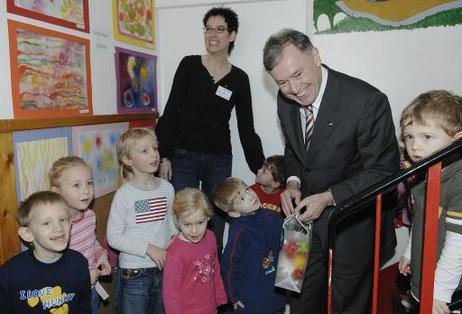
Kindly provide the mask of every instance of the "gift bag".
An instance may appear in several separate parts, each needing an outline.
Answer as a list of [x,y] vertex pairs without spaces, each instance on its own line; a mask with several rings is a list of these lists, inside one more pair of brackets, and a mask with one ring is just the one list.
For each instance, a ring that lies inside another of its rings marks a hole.
[[280,252],[279,257],[275,282],[275,286],[296,292],[300,292],[302,287],[305,272],[308,261],[312,235],[312,223],[304,224],[298,220],[296,214],[288,216],[284,221],[283,228],[283,244]]

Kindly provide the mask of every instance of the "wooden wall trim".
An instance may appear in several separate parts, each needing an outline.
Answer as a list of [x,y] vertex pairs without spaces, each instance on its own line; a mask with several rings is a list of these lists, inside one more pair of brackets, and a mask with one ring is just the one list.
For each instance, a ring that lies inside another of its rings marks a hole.
[[155,119],[158,117],[158,112],[153,113],[139,114],[111,115],[81,116],[77,117],[41,118],[43,119],[14,119],[0,120],[0,133],[4,133],[16,131],[38,129],[48,128],[67,127],[85,125],[102,124],[124,122]]
[[[102,124],[108,124],[121,122],[142,121],[157,119],[158,113],[146,113],[144,114],[106,115],[71,117],[48,118],[32,119],[18,119],[0,120],[0,171],[2,178],[0,186],[0,265],[4,263],[7,259],[20,252],[20,241],[17,233],[18,225],[16,218],[18,204],[17,202],[14,157],[13,138],[13,132],[17,131],[32,130],[48,128],[71,127],[76,126]],[[95,200],[95,204],[98,208],[98,228],[97,235],[100,240],[104,236],[107,218],[112,200],[113,192]]]

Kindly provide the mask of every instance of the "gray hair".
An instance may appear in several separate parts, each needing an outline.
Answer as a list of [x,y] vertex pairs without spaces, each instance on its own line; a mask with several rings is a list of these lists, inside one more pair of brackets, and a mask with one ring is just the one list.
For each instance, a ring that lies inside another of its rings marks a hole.
[[270,71],[277,65],[280,60],[284,47],[291,44],[298,48],[300,51],[305,52],[311,53],[313,46],[308,36],[301,32],[289,28],[285,28],[274,34],[269,38],[265,44],[263,51],[263,63],[266,71]]

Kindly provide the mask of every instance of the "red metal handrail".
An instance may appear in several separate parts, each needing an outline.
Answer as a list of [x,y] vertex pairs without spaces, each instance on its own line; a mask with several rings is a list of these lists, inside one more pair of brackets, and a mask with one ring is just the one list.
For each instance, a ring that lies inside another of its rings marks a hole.
[[397,174],[380,182],[340,204],[331,214],[329,218],[328,239],[328,289],[327,312],[328,314],[332,313],[332,285],[333,263],[336,228],[338,223],[342,220],[361,211],[361,206],[369,202],[375,197],[376,199],[376,222],[373,273],[373,291],[371,309],[371,313],[376,314],[378,310],[377,307],[377,301],[380,243],[381,210],[382,204],[381,205],[382,194],[394,187],[400,182],[417,174],[428,170],[427,183],[426,204],[424,225],[425,231],[424,235],[421,283],[420,306],[420,313],[432,313],[433,297],[434,275],[436,267],[436,251],[438,219],[439,211],[441,167],[441,161],[454,154],[462,150],[462,140],[459,140],[448,147],[416,164],[408,170],[402,170]]

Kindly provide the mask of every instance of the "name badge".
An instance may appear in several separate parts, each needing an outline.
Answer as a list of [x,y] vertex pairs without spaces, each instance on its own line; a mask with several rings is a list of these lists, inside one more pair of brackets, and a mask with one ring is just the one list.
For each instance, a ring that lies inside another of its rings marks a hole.
[[232,91],[224,87],[220,86],[218,86],[216,93],[216,95],[224,99],[229,100],[232,94]]

